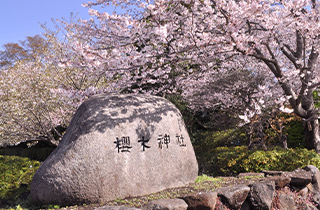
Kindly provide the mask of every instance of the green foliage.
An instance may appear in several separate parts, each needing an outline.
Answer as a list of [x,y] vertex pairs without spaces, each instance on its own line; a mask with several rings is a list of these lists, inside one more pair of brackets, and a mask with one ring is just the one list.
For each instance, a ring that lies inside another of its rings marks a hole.
[[33,160],[43,161],[53,152],[55,148],[39,148],[35,147],[25,148],[21,148],[17,147],[19,148],[0,148],[0,155],[13,156],[27,157]]
[[303,167],[307,165],[315,165],[316,167],[320,167],[320,156],[316,154],[313,150],[309,150],[300,148],[293,149],[293,148],[285,150],[280,148],[276,148],[270,151],[252,151],[248,150],[246,146],[239,146],[235,147],[220,147],[215,149],[209,154],[207,154],[207,159],[203,159],[199,160],[200,167],[203,173],[209,174],[213,176],[232,176],[242,172],[260,172],[263,170],[272,170],[291,171],[299,167]]
[[304,133],[304,129],[303,122],[300,120],[296,120],[294,121],[289,122],[284,126],[286,126],[287,138],[288,147],[291,148],[305,148],[305,144],[304,137],[305,139]]
[[209,176],[205,174],[201,174],[203,175],[197,177],[195,183],[209,182],[207,181],[212,182],[220,181],[223,179],[221,178],[217,178]]
[[303,167],[310,164],[314,165],[318,167],[320,166],[320,157],[313,151],[301,148],[285,150],[278,148],[270,151],[256,151],[250,154],[246,160],[241,163],[243,170],[248,172],[249,171],[261,172],[263,170],[271,170],[290,171],[294,170],[299,167]]
[[242,162],[248,155],[247,147],[245,146],[238,146],[236,147],[218,147],[205,154],[201,156],[198,156],[198,160],[200,172],[214,176],[230,176],[239,173],[239,171],[243,171],[238,163]]
[[314,105],[317,109],[318,108],[320,107],[320,94],[319,90],[315,90],[314,92],[313,90],[313,95]]
[[247,140],[245,132],[243,132],[241,128],[237,128],[233,129],[228,129],[221,131],[204,131],[199,133],[197,137],[201,139],[201,147],[206,150],[217,147],[226,146],[236,146],[243,145],[248,143]]
[[171,95],[167,95],[166,98],[167,99],[171,102],[178,108],[182,115],[185,123],[188,130],[189,134],[195,133],[199,128],[197,125],[196,119],[192,111],[188,106],[188,103],[182,99],[183,98],[179,95],[173,94]]
[[31,160],[28,158],[24,158],[13,156],[4,156],[0,155],[0,200],[16,200],[21,193],[25,192],[29,189],[32,178],[35,172],[40,166],[40,162],[38,161]]
[[[207,173],[207,165],[210,165],[210,161],[217,161],[211,156],[217,153],[222,152],[218,149],[222,146],[246,145],[248,144],[246,136],[244,132],[239,128],[234,129],[229,129],[222,131],[203,131],[199,130],[195,136],[196,139],[192,142],[194,147],[195,152],[198,160],[199,168],[200,173]],[[218,171],[221,169],[217,168],[209,171]],[[235,148],[234,146],[229,148]],[[232,152],[229,154],[230,156]]]

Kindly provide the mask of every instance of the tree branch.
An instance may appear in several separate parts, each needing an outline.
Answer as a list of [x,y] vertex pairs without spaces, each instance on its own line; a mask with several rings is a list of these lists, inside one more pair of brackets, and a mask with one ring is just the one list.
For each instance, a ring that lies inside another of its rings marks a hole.
[[314,47],[313,45],[311,52],[311,53],[308,60],[308,67],[312,72],[314,67],[315,65],[315,64],[319,55],[319,54],[315,48]]
[[[255,47],[256,54],[249,54],[249,56],[252,56],[263,61],[269,68],[276,77],[277,79],[282,78],[282,75],[280,67],[276,59],[269,59],[263,55],[260,49],[256,48]],[[272,52],[270,54],[274,56]],[[271,49],[267,49],[270,50],[271,52]]]
[[299,31],[297,29],[296,32],[296,53],[295,51],[294,55],[298,60],[302,58],[304,47],[303,41],[303,37]]
[[[294,55],[293,54],[288,52],[284,47],[282,47],[280,48],[283,54],[292,62],[295,67],[296,68],[298,69],[302,66],[300,66],[296,63],[296,59]],[[289,48],[285,45],[283,45],[287,48],[288,48],[288,49],[291,53],[291,49]]]

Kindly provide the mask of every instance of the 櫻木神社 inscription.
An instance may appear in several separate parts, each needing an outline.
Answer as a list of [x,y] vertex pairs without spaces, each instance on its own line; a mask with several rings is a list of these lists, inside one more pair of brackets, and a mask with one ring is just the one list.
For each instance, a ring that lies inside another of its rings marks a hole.
[[[118,153],[123,152],[130,152],[131,148],[132,149],[130,137],[128,136],[124,136],[120,137],[116,137],[116,141],[112,142],[115,144],[115,149],[117,149]],[[157,142],[159,150],[164,148],[169,149],[169,144],[172,143],[171,140],[170,135],[166,134],[162,135],[158,135]],[[149,139],[144,136],[143,136],[136,141],[139,143],[140,143],[143,152],[152,147],[150,145],[150,140],[152,139]],[[176,137],[176,144],[180,147],[186,147],[186,145],[184,142],[184,138],[182,134],[181,135],[177,134]]]

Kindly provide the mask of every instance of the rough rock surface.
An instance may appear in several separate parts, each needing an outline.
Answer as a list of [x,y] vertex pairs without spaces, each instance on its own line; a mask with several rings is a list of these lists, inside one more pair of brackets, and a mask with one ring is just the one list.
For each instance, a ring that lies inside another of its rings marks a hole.
[[313,198],[313,202],[319,207],[320,207],[320,192],[315,192],[312,197]]
[[309,189],[310,191],[315,193],[316,192],[320,192],[320,172],[318,168],[317,167],[312,165],[309,165],[303,168],[303,169],[307,171],[310,171],[312,176],[311,183],[312,189]]
[[268,179],[266,180],[270,181],[274,181],[275,182],[275,186],[278,190],[278,188],[282,188],[290,184],[291,180],[291,178],[290,177],[280,176],[270,176],[266,178]]
[[286,177],[290,177],[291,179],[290,185],[297,186],[297,187],[302,186],[304,186],[311,182],[312,176],[311,177],[311,172],[300,168],[297,168],[297,169],[291,172],[286,172],[282,174],[282,175]]
[[228,206],[230,208],[235,210],[240,209],[242,205],[246,199],[249,193],[250,189],[251,188],[245,185],[235,185],[237,186],[225,187],[219,188],[217,191],[218,196],[220,197],[222,202]]
[[257,182],[252,185],[250,191],[249,195],[249,199],[251,204],[254,208],[255,209],[267,210],[271,209],[271,207],[274,195],[275,195],[275,182],[271,181],[267,181],[269,182]]
[[216,205],[217,197],[217,193],[215,192],[201,192],[197,194],[184,197],[183,198],[188,205],[188,210],[196,210],[200,209],[205,210],[214,210],[214,209]]
[[151,201],[142,207],[142,210],[186,210],[188,207],[187,203],[184,200],[180,199],[163,199],[159,200]]
[[279,201],[277,202],[279,202],[278,206],[279,204],[279,209],[285,209],[296,210],[297,209],[294,199],[292,195],[289,195],[283,192],[280,192],[278,196]]
[[[240,210],[267,209],[283,209],[288,210],[303,209],[314,210],[319,209],[320,197],[320,193],[312,187],[310,183],[305,186],[296,187],[289,184],[291,179],[292,178],[287,179],[281,175],[288,172],[282,172],[280,173],[276,172],[273,174],[280,174],[276,176],[272,176],[262,177],[252,182],[247,179],[246,186],[251,186],[251,195],[254,188],[257,191],[256,196],[251,197],[250,192],[246,199],[242,204]],[[238,184],[233,187],[225,187],[217,189],[215,192],[202,192],[194,195],[190,195],[183,197],[188,205],[187,210],[195,209],[200,210],[212,209],[217,210],[230,210],[231,204],[227,202],[234,202],[234,199],[223,199],[223,194],[230,194],[233,188],[236,192],[240,188],[243,182],[239,180],[235,181],[232,177],[233,182]],[[271,202],[260,202],[266,200],[266,197],[273,197],[268,194],[266,188],[271,188],[271,195],[274,188],[274,183],[278,178],[282,184],[278,186],[275,183],[277,190],[274,194],[272,201],[272,206],[263,204]],[[170,210],[170,205],[150,205],[156,207],[157,209]],[[314,171],[319,170],[314,166],[308,166]],[[112,208],[110,210],[118,210],[106,205],[104,209]],[[252,205],[250,199],[259,205],[254,206]],[[160,200],[159,203],[165,203],[165,200]],[[158,203],[158,201],[151,201],[151,203]],[[216,200],[214,202],[214,198],[219,195]],[[120,210],[126,210],[122,206]],[[226,180],[231,180],[226,176]],[[171,198],[170,202],[175,202]],[[307,168],[305,172],[309,171]],[[255,186],[261,186],[259,187],[253,187]],[[239,206],[242,202],[239,202]],[[179,198],[177,201],[180,202]]]
[[98,203],[119,198],[144,195],[170,188],[183,186],[195,181],[198,173],[198,167],[193,148],[180,112],[173,104],[163,98],[153,96],[128,94],[124,95],[102,94],[91,97],[79,107],[58,147],[47,159],[36,172],[31,184],[31,196],[34,201],[41,204],[73,205],[84,203]]

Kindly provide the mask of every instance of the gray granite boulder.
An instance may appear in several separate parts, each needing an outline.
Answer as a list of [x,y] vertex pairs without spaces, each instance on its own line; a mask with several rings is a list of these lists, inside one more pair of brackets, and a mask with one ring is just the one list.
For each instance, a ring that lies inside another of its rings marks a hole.
[[107,94],[100,94],[92,97],[83,103],[76,112],[66,132],[57,148],[47,159],[36,172],[31,184],[31,196],[34,202],[42,204],[74,205],[84,203],[98,203],[119,198],[144,195],[171,188],[184,186],[195,181],[198,173],[198,167],[193,148],[180,112],[174,105],[164,98],[146,95],[137,95],[127,94],[123,95]]

